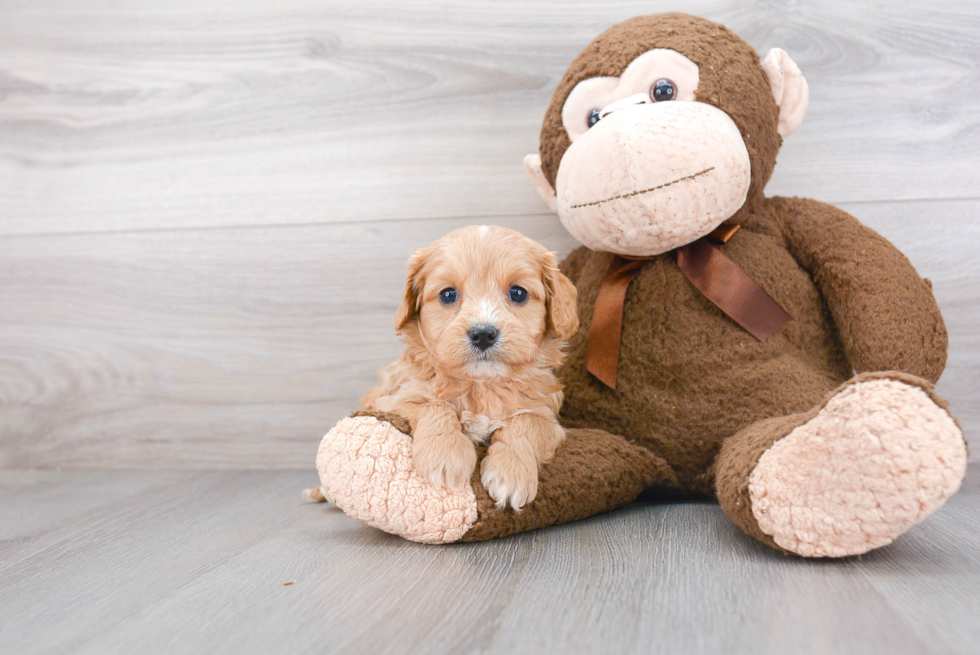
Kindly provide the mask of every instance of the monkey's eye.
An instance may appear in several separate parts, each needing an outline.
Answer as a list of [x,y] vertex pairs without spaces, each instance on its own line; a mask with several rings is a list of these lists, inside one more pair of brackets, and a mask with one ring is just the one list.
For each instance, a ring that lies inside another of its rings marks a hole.
[[517,304],[524,304],[528,299],[528,292],[524,288],[517,286],[512,286],[509,291],[509,296],[511,301]]
[[650,98],[655,102],[669,101],[674,99],[676,94],[677,89],[675,83],[668,79],[659,79],[650,87]]
[[457,294],[456,290],[450,287],[450,288],[445,289],[439,294],[439,298],[442,304],[446,305],[450,305],[456,302],[457,298]]
[[593,109],[589,114],[587,118],[587,124],[589,128],[593,127],[600,119],[600,109]]

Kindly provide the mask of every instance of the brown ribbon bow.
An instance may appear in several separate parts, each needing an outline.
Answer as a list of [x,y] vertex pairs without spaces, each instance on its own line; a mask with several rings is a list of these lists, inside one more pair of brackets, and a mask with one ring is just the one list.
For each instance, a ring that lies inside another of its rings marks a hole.
[[[688,280],[727,315],[759,340],[764,341],[793,318],[737,265],[725,256],[715,244],[724,245],[740,228],[740,224],[721,225],[708,235],[676,250],[678,267]],[[593,318],[588,339],[585,361],[587,370],[610,388],[616,388],[625,295],[630,281],[648,258],[630,258],[615,256],[602,283],[595,305]]]

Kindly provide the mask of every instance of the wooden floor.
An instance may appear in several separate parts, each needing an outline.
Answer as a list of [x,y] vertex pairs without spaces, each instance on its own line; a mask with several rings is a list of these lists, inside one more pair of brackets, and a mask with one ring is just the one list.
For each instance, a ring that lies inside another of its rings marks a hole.
[[976,653],[980,642],[980,476],[974,474],[945,508],[890,546],[863,557],[834,561],[810,561],[781,555],[743,536],[712,503],[635,504],[624,510],[569,525],[482,544],[427,546],[410,543],[357,523],[333,507],[303,502],[298,491],[316,478],[304,472],[165,471],[65,472],[0,471],[0,653],[14,655],[37,653],[471,653],[862,653]]
[[520,161],[537,148],[541,118],[566,65],[598,32],[631,16],[679,9],[724,22],[763,54],[774,45],[789,51],[809,82],[811,102],[805,122],[784,144],[767,193],[813,197],[848,211],[895,243],[932,284],[950,332],[950,360],[939,387],[980,455],[980,3],[975,0],[860,2],[853,0],[466,0],[216,0],[210,1],[0,0],[0,655],[40,653],[672,653],[980,653],[980,477],[975,473],[948,506],[893,545],[862,558],[823,562],[783,557],[742,536],[713,504],[634,504],[622,512],[486,544],[423,548],[360,525],[333,508],[301,502],[298,490],[314,485],[313,462],[319,437],[350,411],[401,347],[391,327],[410,253],[452,229],[477,222],[513,226],[562,254],[576,245],[528,182]]

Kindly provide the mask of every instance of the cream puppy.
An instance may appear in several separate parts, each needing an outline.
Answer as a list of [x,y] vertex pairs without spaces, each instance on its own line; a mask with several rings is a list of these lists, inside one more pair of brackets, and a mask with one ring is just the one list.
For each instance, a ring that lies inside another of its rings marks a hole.
[[367,410],[395,413],[408,419],[413,429],[413,456],[416,471],[438,485],[459,488],[469,483],[477,461],[475,444],[491,440],[481,467],[481,481],[498,506],[519,509],[536,498],[539,467],[550,460],[565,434],[556,418],[562,401],[562,387],[555,374],[563,359],[563,343],[578,330],[575,287],[558,269],[556,255],[516,231],[496,226],[470,226],[452,232],[429,246],[415,252],[409,262],[404,298],[395,318],[395,326],[407,347],[400,358],[381,371],[381,384],[361,400]]

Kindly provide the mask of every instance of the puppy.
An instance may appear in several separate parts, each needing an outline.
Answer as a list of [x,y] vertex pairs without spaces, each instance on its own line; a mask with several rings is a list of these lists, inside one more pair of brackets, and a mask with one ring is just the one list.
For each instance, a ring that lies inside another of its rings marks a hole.
[[409,262],[404,297],[393,324],[407,346],[400,358],[380,372],[381,384],[361,400],[367,410],[395,413],[408,419],[413,429],[413,454],[416,471],[437,485],[460,488],[469,483],[477,460],[475,444],[491,441],[481,467],[481,481],[498,506],[519,509],[536,498],[539,467],[552,458],[565,433],[556,420],[563,396],[555,371],[562,363],[564,342],[578,330],[575,287],[558,269],[556,255],[516,231],[496,226],[472,226],[452,232],[431,245],[415,252]]

